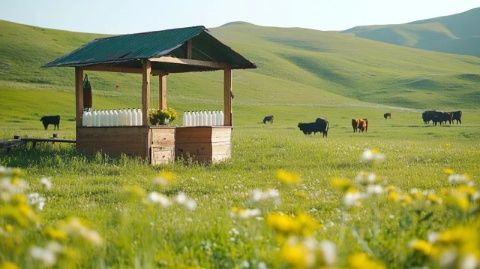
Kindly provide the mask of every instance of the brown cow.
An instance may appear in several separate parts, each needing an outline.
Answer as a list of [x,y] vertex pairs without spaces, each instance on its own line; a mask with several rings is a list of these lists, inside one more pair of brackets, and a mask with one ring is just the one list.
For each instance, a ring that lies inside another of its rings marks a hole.
[[352,127],[355,133],[358,129],[358,132],[367,132],[368,130],[368,119],[364,118],[360,119],[352,119]]
[[362,119],[358,119],[358,127],[359,131],[364,132],[364,131],[367,132],[368,130],[368,119],[364,118]]

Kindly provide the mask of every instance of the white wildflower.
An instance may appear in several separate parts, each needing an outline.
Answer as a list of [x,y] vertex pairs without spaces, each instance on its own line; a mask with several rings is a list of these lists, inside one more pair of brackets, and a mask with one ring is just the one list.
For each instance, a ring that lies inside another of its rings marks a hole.
[[355,177],[355,181],[360,184],[370,184],[375,183],[376,179],[377,178],[375,173],[369,173],[362,171]]
[[18,180],[12,181],[11,179],[7,178],[3,178],[0,182],[0,200],[9,202],[12,199],[14,195],[23,193],[28,187],[27,183],[23,180]]
[[473,269],[477,268],[477,265],[479,265],[479,261],[477,259],[474,255],[468,255],[464,257],[463,258],[461,262],[460,267],[462,269]]
[[40,179],[40,183],[45,189],[50,190],[52,187],[51,177],[43,177]]
[[277,202],[279,201],[280,195],[279,191],[275,189],[268,189],[267,191],[263,192],[263,191],[259,189],[255,189],[251,192],[250,197],[250,199],[255,202],[256,202],[273,199],[276,203]]
[[430,232],[427,237],[427,239],[430,243],[434,243],[438,240],[439,234],[435,232]]
[[171,205],[171,201],[164,195],[157,192],[150,192],[147,197],[147,201],[154,204],[158,204],[165,208],[170,206]]
[[38,193],[31,193],[27,195],[28,201],[28,203],[32,206],[36,206],[38,210],[43,210],[43,207],[44,209],[46,199],[43,197]]
[[257,268],[260,269],[268,269],[268,268],[264,262],[260,262],[257,264]]
[[343,201],[345,206],[349,207],[353,206],[357,206],[360,205],[360,200],[361,200],[367,197],[367,195],[363,193],[359,192],[347,192],[344,197]]
[[383,192],[383,187],[380,185],[370,185],[368,186],[367,187],[366,193],[367,192],[369,194],[382,194]]
[[376,149],[365,149],[361,156],[361,160],[365,162],[382,161],[385,159],[385,155],[381,153]]
[[195,210],[197,206],[197,204],[195,200],[188,198],[184,192],[179,192],[175,198],[175,201],[179,204],[190,210]]
[[77,218],[73,218],[61,225],[61,229],[66,233],[73,236],[78,236],[82,238],[86,241],[94,245],[101,245],[102,243],[102,239],[100,235],[95,231],[90,229],[83,225],[79,219]]
[[337,253],[336,252],[336,246],[333,242],[326,240],[324,240],[320,242],[320,248],[322,252],[323,255],[323,259],[328,266],[332,266],[335,262]]
[[448,177],[448,182],[452,184],[460,184],[468,182],[469,180],[468,176],[461,174],[453,174]]
[[45,248],[35,246],[30,249],[30,254],[33,259],[41,262],[46,266],[52,266],[56,264],[57,258],[57,253],[62,252],[63,248],[60,244],[54,241],[50,242],[49,242]]
[[230,212],[230,216],[233,218],[247,219],[255,217],[259,217],[261,214],[261,213],[260,209],[249,209],[235,208]]
[[240,268],[244,269],[249,268],[250,268],[250,263],[246,260],[242,261],[240,264]]

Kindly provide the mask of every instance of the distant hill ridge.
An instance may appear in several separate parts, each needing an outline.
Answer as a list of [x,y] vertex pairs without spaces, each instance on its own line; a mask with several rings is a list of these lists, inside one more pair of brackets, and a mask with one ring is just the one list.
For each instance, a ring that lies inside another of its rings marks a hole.
[[480,56],[480,8],[475,8],[468,11],[452,15],[416,21],[404,24],[390,25],[382,25],[360,26],[349,29],[343,32],[353,34],[359,37],[405,46],[423,49],[450,53]]
[[[234,72],[235,103],[255,105],[305,105],[309,106],[330,105],[364,105],[373,103],[415,108],[476,107],[480,101],[479,83],[480,58],[476,57],[441,53],[398,46],[356,37],[350,33],[346,33],[297,28],[266,27],[244,22],[234,22],[209,30],[213,35],[258,65],[258,69]],[[23,25],[0,20],[0,94],[3,89],[32,89],[31,94],[37,94],[38,90],[61,91],[73,91],[73,68],[41,68],[42,65],[94,39],[106,35],[70,32]],[[219,100],[218,95],[222,77],[216,72],[173,74],[169,77],[170,99],[188,101],[194,104],[199,102],[215,104]],[[134,75],[96,72],[89,75],[99,96],[104,96],[104,102],[112,107],[127,107],[138,106],[140,79]]]

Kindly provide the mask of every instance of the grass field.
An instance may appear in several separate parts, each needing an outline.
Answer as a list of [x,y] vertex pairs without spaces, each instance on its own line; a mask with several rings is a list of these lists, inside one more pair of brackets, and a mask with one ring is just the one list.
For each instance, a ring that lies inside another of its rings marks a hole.
[[[0,170],[0,268],[47,268],[338,268],[406,268],[426,266],[433,268],[474,268],[480,264],[479,229],[480,119],[478,86],[479,58],[449,55],[387,45],[332,32],[261,27],[237,23],[212,30],[214,34],[258,64],[259,70],[234,72],[234,147],[232,160],[222,164],[206,166],[179,161],[169,165],[151,167],[140,160],[128,157],[87,156],[77,153],[72,146],[54,144],[0,152],[0,166],[21,168],[29,189],[23,189],[17,171]],[[98,35],[63,32],[1,22],[0,44],[0,138],[9,138],[14,135],[48,137],[54,132],[65,138],[74,138],[73,73],[64,69],[38,69],[40,65]],[[169,78],[169,104],[179,111],[222,108],[222,72],[174,75]],[[139,76],[91,73],[90,77],[94,83],[94,107],[99,108],[140,107]],[[432,127],[420,121],[423,108],[463,111],[462,124]],[[311,122],[320,115],[331,121],[328,137],[303,135],[296,127],[299,122]],[[38,118],[47,114],[60,114],[62,119],[60,131],[44,130]],[[351,118],[369,118],[369,133],[353,133],[350,124]],[[376,149],[386,156],[384,162],[362,162],[360,157],[366,149]],[[372,182],[357,183],[355,178],[368,177],[368,172],[377,175]],[[275,123],[264,125],[260,121],[267,114],[275,114]],[[41,198],[26,198],[33,192],[45,198],[44,210],[38,210]],[[262,189],[265,202],[252,197],[253,189]],[[51,177],[52,188],[40,183],[42,177]],[[392,112],[392,120],[382,119],[385,111]],[[159,174],[168,185],[155,184]],[[368,193],[368,188],[375,188],[378,194]],[[456,176],[458,183],[448,181]],[[152,103],[159,98],[153,94]]]

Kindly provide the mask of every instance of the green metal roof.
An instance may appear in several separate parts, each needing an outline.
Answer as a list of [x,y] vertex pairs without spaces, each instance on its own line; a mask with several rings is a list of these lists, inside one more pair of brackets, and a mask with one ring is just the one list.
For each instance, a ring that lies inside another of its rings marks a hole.
[[[142,59],[146,59],[164,56],[171,56],[181,58],[185,58],[185,44],[188,40],[192,40],[192,59],[217,62],[230,65],[232,69],[238,69],[257,68],[254,64],[209,34],[207,29],[203,26],[190,27],[151,32],[115,36],[104,38],[96,39],[69,53],[51,62],[47,63],[44,67],[82,67],[100,64],[105,65],[119,67],[142,67]],[[214,68],[166,63],[152,63],[152,68],[170,73],[178,72],[201,71],[215,70]]]

